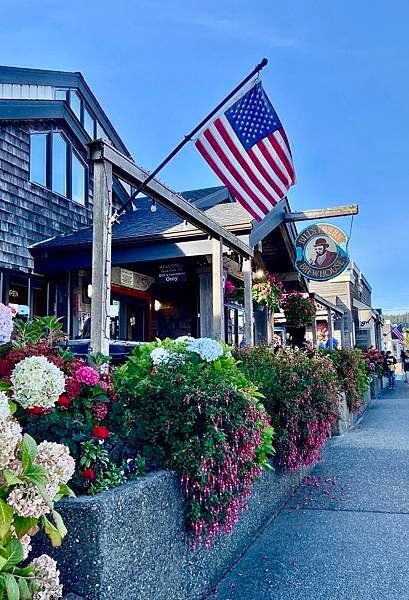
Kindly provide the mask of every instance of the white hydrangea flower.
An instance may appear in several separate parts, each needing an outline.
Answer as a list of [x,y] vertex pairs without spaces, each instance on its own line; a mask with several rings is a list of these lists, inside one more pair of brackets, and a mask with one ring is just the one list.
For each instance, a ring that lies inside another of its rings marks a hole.
[[62,444],[45,441],[38,445],[37,454],[35,461],[35,463],[46,468],[48,472],[50,480],[51,481],[55,479],[59,482],[67,483],[73,475],[75,470],[75,461],[69,452],[69,448]]
[[197,338],[199,339],[194,339],[188,344],[187,349],[191,352],[199,354],[202,359],[206,362],[211,362],[215,361],[223,355],[224,351],[223,346],[217,341],[210,338]]
[[65,388],[65,380],[63,372],[56,366],[50,362],[43,356],[28,357],[19,362],[14,369],[11,376],[11,381],[13,388],[13,400],[25,408],[30,408],[36,406],[47,408],[53,407]]
[[12,309],[10,307],[0,303],[0,343],[6,343],[10,341],[11,335],[14,327],[13,318],[14,314]]
[[9,406],[8,398],[4,392],[0,391],[0,419],[8,418],[11,414]]
[[31,536],[27,534],[19,538],[18,537],[15,530],[14,526],[12,524],[11,529],[11,530],[13,537],[17,539],[21,542],[23,549],[24,560],[27,559],[30,552],[32,548],[31,543]]
[[5,418],[0,419],[0,469],[2,469],[9,466],[11,462],[15,459],[15,453],[17,446],[22,439],[22,430],[17,420],[10,416]]
[[39,586],[39,589],[33,594],[33,600],[59,600],[62,596],[63,589],[59,579],[60,574],[57,568],[57,563],[49,556],[44,554],[32,560],[30,566],[34,567],[34,574],[36,582]]
[[153,364],[156,366],[163,364],[167,364],[169,361],[171,357],[171,353],[167,349],[160,347],[152,349],[151,354],[150,354]]
[[196,338],[191,337],[193,336],[186,335],[184,336],[180,336],[174,340],[176,343],[185,342],[187,343],[192,341]]
[[[7,498],[7,504],[9,504],[17,515],[23,517],[32,517],[39,518],[44,515],[50,513],[50,509],[41,496],[36,487],[28,484],[25,484],[16,486],[12,489]],[[50,486],[46,486],[47,492],[52,499],[56,494],[58,490],[58,484],[56,488],[50,489]],[[50,495],[50,491],[55,493]]]

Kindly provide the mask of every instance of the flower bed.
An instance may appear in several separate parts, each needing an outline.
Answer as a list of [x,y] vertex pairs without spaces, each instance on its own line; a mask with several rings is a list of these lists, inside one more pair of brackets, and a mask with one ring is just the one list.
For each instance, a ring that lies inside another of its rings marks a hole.
[[240,368],[249,379],[257,384],[264,397],[263,401],[267,411],[271,416],[275,433],[276,465],[292,469],[312,464],[320,458],[320,452],[331,430],[331,424],[337,419],[339,386],[335,369],[330,359],[319,354],[287,350],[274,355],[269,348],[256,347],[239,350]]

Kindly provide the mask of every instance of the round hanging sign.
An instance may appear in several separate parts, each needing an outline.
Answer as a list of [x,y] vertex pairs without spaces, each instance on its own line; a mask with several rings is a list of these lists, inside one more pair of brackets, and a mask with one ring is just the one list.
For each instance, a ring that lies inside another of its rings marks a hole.
[[349,239],[346,233],[336,226],[326,223],[320,223],[318,224],[310,225],[299,234],[295,242],[296,250],[296,258],[295,267],[305,278],[315,281],[326,281],[336,277],[346,269],[349,263],[349,256],[347,247]]

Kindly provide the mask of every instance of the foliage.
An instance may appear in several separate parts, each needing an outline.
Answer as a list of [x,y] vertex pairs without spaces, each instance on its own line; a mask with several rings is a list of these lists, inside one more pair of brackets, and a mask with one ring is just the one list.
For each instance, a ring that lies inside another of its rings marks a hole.
[[336,371],[328,358],[318,354],[288,350],[274,354],[268,347],[248,347],[237,352],[239,367],[247,377],[257,385],[264,397],[264,403],[275,431],[276,464],[292,469],[311,464],[320,458],[320,452],[330,432],[331,424],[337,417],[338,395],[339,390]]
[[41,342],[46,342],[51,345],[65,338],[65,334],[62,330],[62,319],[54,316],[47,316],[45,317],[34,317],[34,319],[26,321],[15,319],[14,323],[13,340],[14,345],[21,348],[28,344],[37,344]]
[[365,362],[366,367],[369,375],[382,375],[385,367],[384,363],[385,361],[384,357],[380,351],[375,348],[370,348],[362,350],[362,356]]
[[341,388],[345,393],[348,407],[351,412],[358,413],[362,411],[363,405],[363,400],[369,386],[369,378],[366,363],[360,350],[336,349],[331,350],[320,350],[323,354],[330,357],[336,369]]
[[12,414],[15,410],[15,405],[8,400],[4,392],[0,392],[0,598],[10,600],[38,598],[60,598],[62,594],[62,587],[59,583],[55,561],[46,555],[36,558],[28,565],[24,563],[31,549],[31,539],[41,528],[49,538],[53,546],[59,546],[66,533],[66,529],[59,513],[55,510],[54,503],[62,497],[73,494],[67,485],[74,469],[74,461],[70,456],[67,448],[59,444],[42,443],[38,446],[32,437],[26,434],[22,436],[20,424]]
[[310,325],[315,318],[317,309],[314,300],[308,297],[304,297],[303,294],[296,292],[292,292],[285,295],[284,299],[282,301],[282,305],[286,319],[287,324],[291,326],[303,326]]
[[265,304],[270,310],[275,311],[277,310],[282,294],[282,289],[283,287],[281,282],[277,281],[275,277],[267,273],[264,273],[256,276],[255,274],[252,287],[252,293],[254,301],[261,304]]
[[255,478],[259,477],[272,451],[271,439],[273,434],[263,406],[258,401],[259,394],[237,367],[236,362],[227,348],[218,342],[205,340],[166,340],[137,347],[126,364],[119,368],[116,376],[123,408],[121,436],[129,445],[143,444],[143,453],[155,466],[173,469],[181,476],[183,488],[187,501],[187,523],[197,542],[203,541],[208,545],[219,531],[230,532],[238,517],[239,512],[245,505]]

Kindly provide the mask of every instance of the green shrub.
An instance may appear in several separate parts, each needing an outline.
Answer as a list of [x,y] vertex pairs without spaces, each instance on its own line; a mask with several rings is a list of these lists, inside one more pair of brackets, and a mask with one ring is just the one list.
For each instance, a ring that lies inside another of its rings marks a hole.
[[331,350],[321,350],[323,354],[330,357],[336,369],[341,388],[345,394],[349,410],[354,413],[358,413],[362,411],[365,393],[368,391],[370,379],[368,375],[368,368],[361,351],[357,349],[353,350],[343,349],[335,349]]

